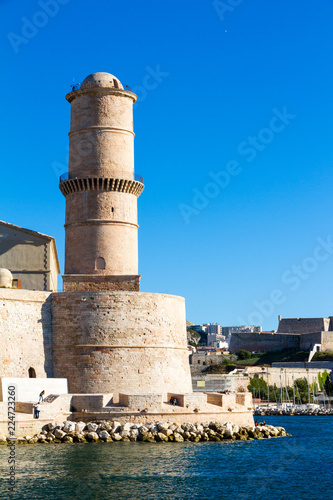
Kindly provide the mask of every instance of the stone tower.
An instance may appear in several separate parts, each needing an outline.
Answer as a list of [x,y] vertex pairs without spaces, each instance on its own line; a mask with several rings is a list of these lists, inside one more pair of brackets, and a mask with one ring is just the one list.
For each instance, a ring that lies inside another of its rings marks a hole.
[[53,368],[55,377],[67,378],[70,393],[101,393],[113,394],[114,402],[120,394],[167,394],[171,392],[192,392],[186,335],[185,302],[182,297],[155,293],[143,293],[139,291],[137,232],[137,198],[143,190],[142,179],[136,180],[134,171],[132,108],[137,96],[123,87],[118,79],[108,73],[95,73],[85,78],[80,89],[68,94],[66,98],[71,104],[71,119],[69,172],[61,179],[60,188],[66,199],[66,256],[64,282],[64,292],[55,294],[52,299]]
[[84,80],[79,90],[72,91],[65,97],[71,105],[71,125],[70,129],[69,170],[60,180],[60,190],[66,198],[66,214],[65,229],[66,233],[65,272],[63,279],[64,291],[113,290],[140,291],[140,277],[138,273],[138,248],[137,199],[144,188],[141,177],[135,175],[134,166],[133,105],[137,98],[136,94],[124,89],[119,80],[109,73],[94,73]]

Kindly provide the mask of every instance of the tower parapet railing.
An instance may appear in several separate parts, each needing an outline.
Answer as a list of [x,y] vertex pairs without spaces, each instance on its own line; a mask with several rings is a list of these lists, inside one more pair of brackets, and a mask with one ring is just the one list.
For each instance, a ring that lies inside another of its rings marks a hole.
[[66,172],[60,176],[60,180],[59,187],[63,195],[66,196],[76,192],[87,191],[115,191],[133,194],[137,197],[140,195],[144,188],[143,179],[139,174],[130,175],[127,171],[127,175],[122,176],[121,172],[117,172],[117,176],[109,175],[85,175]]
[[[125,172],[119,171],[116,176],[98,175],[82,175],[82,173],[78,173],[66,172],[62,174],[59,178],[59,183],[70,180],[81,178],[87,178],[85,179],[98,177],[100,178],[105,177],[110,177],[126,179],[133,179],[133,174],[128,173],[130,172]],[[140,175],[135,173],[134,176],[134,180],[143,184],[143,176]]]

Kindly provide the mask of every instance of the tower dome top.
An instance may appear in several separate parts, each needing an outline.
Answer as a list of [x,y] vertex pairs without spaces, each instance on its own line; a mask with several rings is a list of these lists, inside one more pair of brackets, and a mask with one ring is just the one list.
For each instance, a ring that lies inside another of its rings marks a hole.
[[90,75],[85,78],[81,85],[80,89],[99,88],[114,88],[123,89],[121,82],[114,75],[104,72],[98,72]]

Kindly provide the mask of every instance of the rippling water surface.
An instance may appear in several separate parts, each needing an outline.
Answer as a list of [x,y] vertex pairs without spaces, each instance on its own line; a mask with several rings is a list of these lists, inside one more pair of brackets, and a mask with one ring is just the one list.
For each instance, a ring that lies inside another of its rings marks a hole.
[[333,417],[281,417],[266,417],[266,423],[284,426],[294,437],[245,442],[161,443],[118,443],[27,445],[16,446],[17,485],[15,494],[8,493],[6,476],[10,468],[7,462],[9,450],[6,446],[0,446],[0,498],[35,499],[118,499],[257,499],[308,499],[333,498]]

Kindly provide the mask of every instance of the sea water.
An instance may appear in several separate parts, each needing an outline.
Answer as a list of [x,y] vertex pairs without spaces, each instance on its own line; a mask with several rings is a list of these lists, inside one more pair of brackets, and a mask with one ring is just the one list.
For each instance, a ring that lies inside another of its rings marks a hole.
[[308,416],[286,417],[264,417],[267,423],[283,426],[293,437],[242,442],[156,443],[127,442],[84,444],[16,445],[16,492],[11,494],[8,490],[8,461],[9,449],[5,446],[0,446],[0,498],[67,500],[72,499],[134,499],[256,499],[333,499],[333,416],[320,417]]

